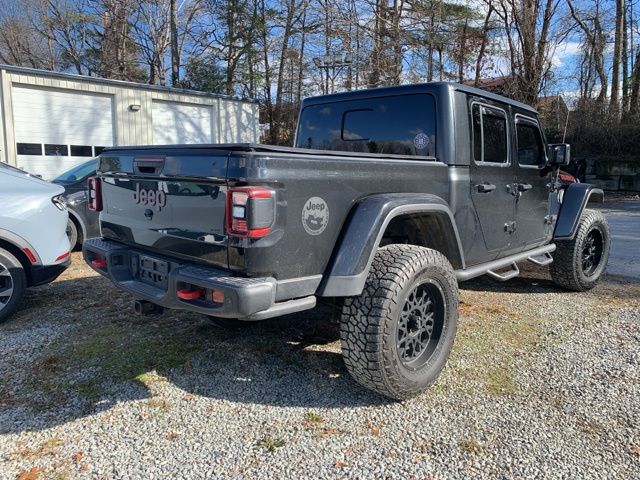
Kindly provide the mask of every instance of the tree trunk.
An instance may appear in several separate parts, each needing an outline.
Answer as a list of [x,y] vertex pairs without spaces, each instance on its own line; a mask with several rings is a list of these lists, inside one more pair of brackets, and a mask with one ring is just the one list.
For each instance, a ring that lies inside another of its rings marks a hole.
[[176,0],[170,0],[170,27],[171,59],[172,74],[171,78],[173,87],[178,86],[180,81],[180,55],[178,41],[178,21]]
[[623,115],[628,112],[629,106],[628,104],[629,100],[629,70],[628,57],[629,57],[628,46],[627,11],[626,6],[623,10],[623,16],[622,47],[621,57],[622,61],[622,109]]
[[615,115],[619,115],[620,108],[619,101],[620,67],[622,59],[622,31],[624,27],[624,16],[625,4],[624,0],[616,0],[615,36],[614,45],[611,86],[610,109]]
[[493,4],[489,3],[487,14],[484,21],[482,33],[482,38],[480,47],[478,55],[476,62],[475,75],[474,86],[478,87],[480,80],[481,76],[482,62],[484,58],[488,37],[488,34],[490,22],[490,18],[494,9]]
[[630,106],[629,111],[630,115],[634,117],[640,113],[640,51],[639,49],[636,57],[634,69],[632,75],[632,81],[630,97]]
[[282,106],[282,100],[284,84],[284,77],[285,67],[291,34],[293,26],[292,23],[296,6],[296,0],[289,0],[287,4],[287,13],[282,40],[278,70],[274,116],[274,125],[271,130],[272,144],[279,144],[281,140]]
[[468,18],[465,18],[465,20],[461,34],[460,45],[460,49],[458,53],[459,56],[458,61],[458,82],[463,84],[464,80],[464,73],[465,59],[467,38]]

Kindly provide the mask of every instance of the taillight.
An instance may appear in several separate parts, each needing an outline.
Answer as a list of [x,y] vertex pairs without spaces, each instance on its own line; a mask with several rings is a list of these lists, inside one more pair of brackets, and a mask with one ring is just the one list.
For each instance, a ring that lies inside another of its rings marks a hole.
[[102,204],[101,185],[101,180],[97,177],[90,177],[88,180],[88,206],[89,210],[100,212],[103,208]]
[[252,238],[260,238],[269,234],[275,219],[275,196],[274,191],[268,188],[251,186],[253,187],[237,187],[229,189],[227,196],[226,225],[228,234],[234,236]]
[[108,264],[107,260],[103,258],[96,258],[91,261],[91,265],[95,268],[99,269],[103,269],[107,268]]

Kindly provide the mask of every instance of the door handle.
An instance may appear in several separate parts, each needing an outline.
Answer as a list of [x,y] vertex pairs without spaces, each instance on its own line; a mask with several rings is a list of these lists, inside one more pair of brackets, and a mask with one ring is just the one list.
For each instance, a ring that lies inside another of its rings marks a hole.
[[530,184],[518,184],[518,186],[517,187],[519,192],[524,192],[532,189],[534,187]]
[[480,184],[476,185],[477,191],[480,193],[489,193],[495,190],[496,186],[492,184],[484,183],[485,184]]

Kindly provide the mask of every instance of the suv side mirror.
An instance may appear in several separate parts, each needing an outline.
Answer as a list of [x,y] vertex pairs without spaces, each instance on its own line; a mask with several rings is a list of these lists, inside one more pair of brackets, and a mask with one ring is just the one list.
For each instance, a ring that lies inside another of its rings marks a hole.
[[554,166],[558,166],[569,165],[570,161],[570,144],[550,144],[549,147],[551,156],[550,160],[550,164]]

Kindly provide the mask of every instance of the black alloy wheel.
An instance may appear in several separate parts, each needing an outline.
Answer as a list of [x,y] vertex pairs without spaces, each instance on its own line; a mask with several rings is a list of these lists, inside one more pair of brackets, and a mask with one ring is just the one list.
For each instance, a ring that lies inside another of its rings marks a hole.
[[416,370],[428,362],[439,343],[445,317],[444,306],[444,298],[442,292],[436,284],[429,280],[416,286],[409,294],[406,299],[398,321],[396,346],[398,355],[405,367],[411,370]]

